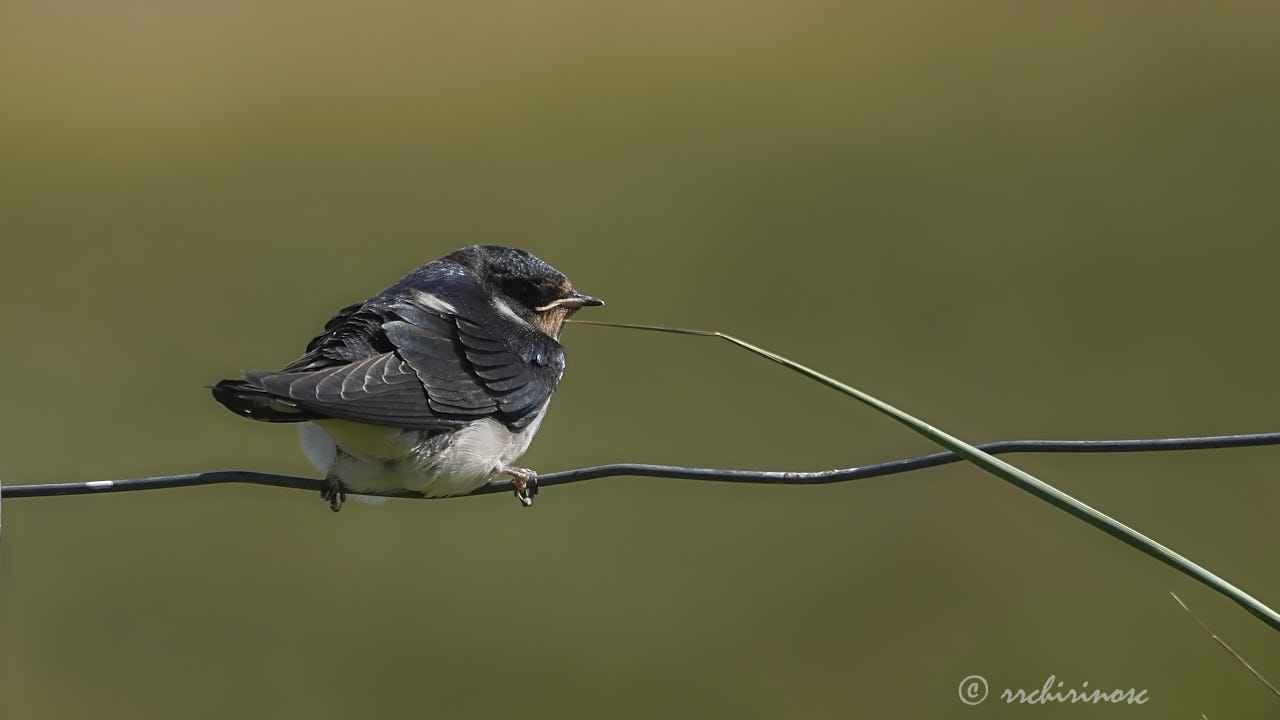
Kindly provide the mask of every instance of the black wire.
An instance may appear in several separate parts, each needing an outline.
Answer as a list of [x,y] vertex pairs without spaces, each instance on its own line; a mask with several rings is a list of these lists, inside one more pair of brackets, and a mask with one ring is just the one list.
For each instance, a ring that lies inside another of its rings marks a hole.
[[[638,476],[728,482],[788,485],[819,485],[895,474],[958,462],[963,459],[950,451],[859,467],[813,472],[752,471],[625,463],[589,467],[540,475],[537,481],[541,488],[605,477]],[[0,487],[0,497],[11,498],[90,494],[233,483],[242,483],[320,491],[322,480],[247,471],[215,471],[192,474],[118,480]],[[1250,434],[1181,438],[1116,440],[1032,440],[991,442],[977,447],[991,454],[1020,453],[1111,453],[1233,448],[1280,444],[1280,433]],[[510,481],[498,480],[480,488],[469,495],[481,495],[512,491]],[[392,497],[418,497],[417,495],[388,493]]]

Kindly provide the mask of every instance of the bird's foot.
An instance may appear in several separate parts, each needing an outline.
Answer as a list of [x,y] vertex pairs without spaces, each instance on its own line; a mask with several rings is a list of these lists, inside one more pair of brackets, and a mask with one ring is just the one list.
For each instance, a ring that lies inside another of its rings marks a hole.
[[341,481],[334,477],[326,477],[321,490],[321,497],[328,502],[331,510],[335,512],[340,511],[342,506],[346,499],[345,489]]
[[529,469],[516,467],[504,466],[494,470],[495,474],[505,474],[511,477],[515,496],[524,507],[530,507],[534,502],[533,498],[538,494],[539,489],[537,481],[537,473]]

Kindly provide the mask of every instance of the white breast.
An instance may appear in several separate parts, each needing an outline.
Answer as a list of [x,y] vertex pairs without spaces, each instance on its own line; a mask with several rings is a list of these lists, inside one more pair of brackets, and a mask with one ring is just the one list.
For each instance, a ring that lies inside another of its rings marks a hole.
[[513,432],[500,422],[490,418],[479,419],[454,432],[446,439],[427,432],[328,420],[304,423],[299,431],[304,453],[320,471],[337,476],[352,493],[363,491],[409,491],[431,497],[468,494],[490,481],[495,471],[516,461],[527,450],[543,419],[547,408],[545,403],[531,423],[520,431]]

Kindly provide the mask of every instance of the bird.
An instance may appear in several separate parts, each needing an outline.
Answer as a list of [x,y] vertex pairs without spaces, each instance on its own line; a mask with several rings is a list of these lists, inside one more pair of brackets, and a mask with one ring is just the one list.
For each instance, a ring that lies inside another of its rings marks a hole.
[[512,464],[527,450],[542,421],[565,368],[565,354],[559,339],[565,320],[582,307],[604,305],[600,299],[578,292],[563,273],[527,251],[498,245],[470,245],[421,266],[369,299],[341,308],[306,346],[305,354],[277,371],[244,370],[240,379],[224,379],[211,387],[213,397],[230,411],[257,421],[299,423],[303,453],[325,476],[320,494],[334,512],[341,509],[347,493],[444,497],[469,494],[503,473],[511,477],[516,497],[524,507],[531,506],[538,489],[536,472]]

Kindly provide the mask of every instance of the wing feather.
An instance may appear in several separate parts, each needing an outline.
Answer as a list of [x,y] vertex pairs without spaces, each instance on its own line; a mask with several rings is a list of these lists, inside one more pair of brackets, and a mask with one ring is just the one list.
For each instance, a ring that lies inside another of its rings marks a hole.
[[430,265],[364,303],[343,308],[309,344],[307,354],[277,372],[249,371],[244,374],[245,382],[313,415],[418,429],[458,427],[478,417],[493,415],[515,430],[530,424],[555,389],[563,369],[563,352],[558,342],[507,313],[499,312],[475,280],[449,267],[433,273]]

